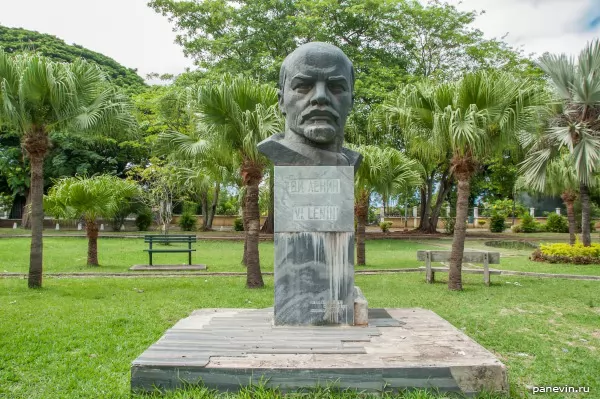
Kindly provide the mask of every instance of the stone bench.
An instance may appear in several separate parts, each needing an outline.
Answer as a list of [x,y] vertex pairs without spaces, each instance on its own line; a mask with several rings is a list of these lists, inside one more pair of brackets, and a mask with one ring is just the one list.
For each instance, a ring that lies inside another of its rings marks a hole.
[[[490,269],[489,264],[500,264],[500,252],[474,251],[464,251],[462,261],[469,263],[479,263],[483,264],[483,269],[462,268],[462,273],[471,274],[483,274],[485,286],[490,286],[490,274],[500,275],[502,272],[496,269]],[[426,283],[434,283],[435,272],[442,272],[449,273],[449,267],[432,267],[431,262],[446,262],[450,261],[450,257],[451,251],[437,250],[417,250],[417,260],[421,261],[425,261],[426,266],[418,268],[426,272]]]

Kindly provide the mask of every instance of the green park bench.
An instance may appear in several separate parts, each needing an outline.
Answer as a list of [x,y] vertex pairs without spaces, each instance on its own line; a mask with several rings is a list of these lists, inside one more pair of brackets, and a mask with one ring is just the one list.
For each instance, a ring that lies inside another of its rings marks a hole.
[[[188,253],[188,257],[189,265],[192,265],[192,252],[196,251],[196,249],[192,249],[191,245],[196,242],[196,235],[147,235],[143,237],[145,242],[149,244],[149,248],[144,250],[148,252],[149,256],[149,265],[153,266],[153,253]],[[169,247],[167,248],[163,247],[157,248],[152,246],[154,243],[168,245],[178,243],[186,243],[188,244],[187,248],[181,247]]]
[[[462,273],[469,274],[483,274],[485,286],[490,286],[490,274],[499,275],[503,272],[499,270],[489,268],[489,264],[500,264],[500,252],[474,251],[464,251],[463,256],[463,263],[479,263],[483,264],[483,269],[468,268],[462,267]],[[433,284],[436,272],[442,272],[449,273],[449,267],[432,267],[431,262],[446,262],[450,261],[450,257],[451,251],[437,250],[417,250],[417,260],[426,262],[426,266],[418,268],[426,272],[426,282]]]

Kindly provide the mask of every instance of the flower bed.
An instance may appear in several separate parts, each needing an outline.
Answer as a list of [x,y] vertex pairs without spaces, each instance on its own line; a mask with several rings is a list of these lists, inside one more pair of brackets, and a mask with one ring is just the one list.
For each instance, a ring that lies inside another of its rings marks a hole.
[[592,264],[600,264],[600,244],[595,243],[588,247],[584,247],[582,243],[577,242],[576,244],[572,245],[564,243],[545,244],[541,244],[539,249],[536,249],[531,256],[530,259],[534,261],[554,263]]

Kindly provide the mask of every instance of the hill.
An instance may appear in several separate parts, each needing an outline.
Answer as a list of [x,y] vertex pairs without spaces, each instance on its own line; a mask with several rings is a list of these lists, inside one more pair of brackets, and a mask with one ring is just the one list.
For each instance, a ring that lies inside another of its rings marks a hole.
[[6,52],[15,53],[26,51],[36,51],[48,57],[58,61],[70,62],[77,58],[82,58],[95,63],[101,67],[107,74],[113,83],[126,88],[136,91],[145,86],[144,80],[137,74],[135,69],[126,68],[112,59],[102,54],[90,50],[78,45],[68,45],[62,40],[54,36],[33,31],[17,28],[11,28],[0,26],[0,45]]

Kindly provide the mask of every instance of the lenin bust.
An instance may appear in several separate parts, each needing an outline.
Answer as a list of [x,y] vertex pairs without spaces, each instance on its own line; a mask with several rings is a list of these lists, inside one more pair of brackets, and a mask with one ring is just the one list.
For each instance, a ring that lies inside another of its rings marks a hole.
[[344,131],[345,122],[353,104],[354,69],[349,59],[338,47],[323,42],[312,42],[300,46],[285,58],[280,69],[279,86],[279,106],[285,118],[285,131],[262,141],[258,146],[258,150],[277,165],[353,166],[357,168],[361,159],[360,154],[343,147]]

